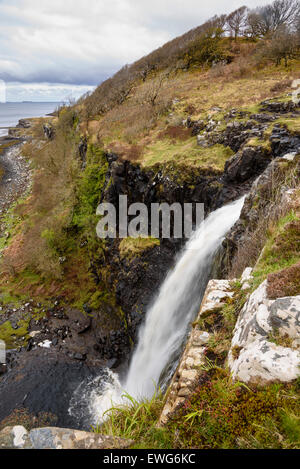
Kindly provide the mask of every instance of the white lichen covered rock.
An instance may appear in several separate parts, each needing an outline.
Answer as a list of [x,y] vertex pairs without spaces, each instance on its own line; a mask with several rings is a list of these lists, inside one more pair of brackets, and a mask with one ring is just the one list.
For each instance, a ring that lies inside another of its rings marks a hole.
[[38,428],[34,429],[29,432],[22,426],[11,426],[3,429],[0,433],[0,449],[88,449],[125,449],[131,447],[134,441],[117,437],[70,429],[52,427]]
[[[287,382],[296,379],[300,374],[300,352],[297,346],[300,335],[300,296],[280,298],[270,301],[267,296],[267,279],[252,293],[241,312],[236,325],[228,359],[228,363],[234,379],[238,379],[246,383],[254,383],[265,384],[275,381]],[[279,337],[285,337],[290,339],[288,346],[277,345],[270,340],[275,333]]]

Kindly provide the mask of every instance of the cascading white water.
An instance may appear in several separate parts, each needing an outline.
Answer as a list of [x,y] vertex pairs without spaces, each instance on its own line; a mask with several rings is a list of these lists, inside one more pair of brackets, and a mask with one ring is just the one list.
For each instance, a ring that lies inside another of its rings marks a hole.
[[161,380],[161,374],[169,364],[170,370],[164,377],[164,381],[167,381],[174,368],[170,363],[171,357],[176,357],[186,335],[188,327],[198,311],[205,290],[208,282],[215,254],[226,234],[239,217],[244,198],[215,211],[203,221],[194,235],[188,242],[175,267],[168,275],[160,290],[158,297],[146,315],[146,321],[139,334],[138,345],[133,356],[124,387],[129,394],[137,398],[142,397],[151,397],[155,391],[155,386],[159,383],[164,384]]
[[110,373],[110,379],[100,393],[92,393],[89,405],[90,411],[98,422],[102,420],[103,413],[113,405],[123,402],[121,397],[124,391],[136,399],[152,397],[158,384],[162,386],[168,383],[176,367],[180,352],[190,324],[197,314],[209,277],[216,252],[220,246],[226,234],[239,217],[245,199],[242,198],[217,210],[208,216],[201,224],[182,252],[176,265],[169,273],[161,288],[157,297],[147,313],[145,322],[139,333],[138,345],[134,353],[125,382],[120,383],[116,374]]

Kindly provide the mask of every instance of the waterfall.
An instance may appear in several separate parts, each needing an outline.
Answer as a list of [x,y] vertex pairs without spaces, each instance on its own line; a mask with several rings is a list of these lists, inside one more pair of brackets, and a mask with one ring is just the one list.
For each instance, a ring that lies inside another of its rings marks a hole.
[[138,344],[132,358],[126,379],[121,384],[116,374],[110,372],[110,378],[98,393],[95,389],[90,396],[89,409],[95,420],[101,421],[103,412],[114,404],[123,403],[121,395],[125,391],[134,398],[139,399],[152,397],[158,384],[163,387],[167,385],[176,368],[181,351],[191,323],[198,312],[208,281],[215,255],[226,234],[238,219],[244,202],[244,197],[215,211],[204,220],[184,248],[175,266],[168,274],[156,298],[146,314],[146,320],[139,333]]

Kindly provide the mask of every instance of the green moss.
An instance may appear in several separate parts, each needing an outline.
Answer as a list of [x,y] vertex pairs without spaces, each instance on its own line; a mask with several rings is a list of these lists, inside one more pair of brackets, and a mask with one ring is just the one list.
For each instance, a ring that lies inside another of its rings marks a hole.
[[1,218],[1,222],[2,228],[0,235],[0,251],[4,249],[4,248],[8,246],[11,240],[16,233],[18,227],[21,221],[21,219],[17,214],[16,208],[22,203],[24,199],[19,199],[19,200],[10,206],[10,207]]
[[7,349],[10,349],[26,345],[28,338],[29,338],[28,333],[29,320],[22,319],[18,323],[18,328],[14,330],[9,320],[0,325],[0,340],[4,341]]
[[120,255],[121,259],[125,259],[131,260],[136,257],[140,256],[144,251],[151,249],[156,246],[160,246],[160,240],[155,238],[150,237],[146,238],[138,237],[140,238],[124,238],[121,242],[119,246]]
[[300,118],[295,118],[288,116],[287,117],[283,117],[274,121],[273,125],[276,124],[280,124],[285,127],[292,133],[298,134],[300,131]]
[[265,140],[257,137],[253,138],[247,142],[247,146],[258,147],[260,147],[264,149],[268,154],[271,150],[271,145],[269,140],[266,140]]
[[250,106],[244,107],[241,109],[242,111],[247,112],[251,114],[257,114],[261,112],[261,104],[259,103],[251,105]]

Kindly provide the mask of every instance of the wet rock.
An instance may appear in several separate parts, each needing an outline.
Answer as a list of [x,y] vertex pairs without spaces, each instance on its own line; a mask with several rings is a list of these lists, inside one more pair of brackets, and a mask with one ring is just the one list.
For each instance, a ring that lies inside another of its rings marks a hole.
[[30,414],[37,415],[41,412],[51,413],[57,417],[57,425],[75,428],[90,429],[90,416],[85,415],[73,416],[68,411],[71,398],[82,381],[102,376],[103,368],[102,362],[96,361],[92,362],[70,359],[65,354],[55,348],[45,349],[40,348],[25,352],[18,353],[11,351],[7,353],[7,361],[8,371],[4,379],[0,379],[0,421],[7,417],[17,408],[27,408]]
[[82,361],[86,360],[86,354],[76,353],[74,355],[73,353],[73,358],[76,360]]
[[270,122],[276,120],[276,116],[275,116],[271,114],[266,114],[263,113],[259,114],[254,114],[250,116],[250,118],[257,121],[261,123]]
[[86,162],[87,147],[88,149],[87,138],[85,137],[81,137],[80,144],[79,142],[78,149],[79,155],[83,165],[84,167]]
[[191,135],[194,136],[198,135],[202,130],[204,130],[206,124],[205,123],[203,120],[200,120],[193,123],[192,128]]
[[270,138],[272,153],[275,157],[283,156],[288,153],[294,152],[299,153],[300,151],[300,137],[298,136],[291,135],[287,129],[283,127],[279,126],[274,126],[272,134]]

